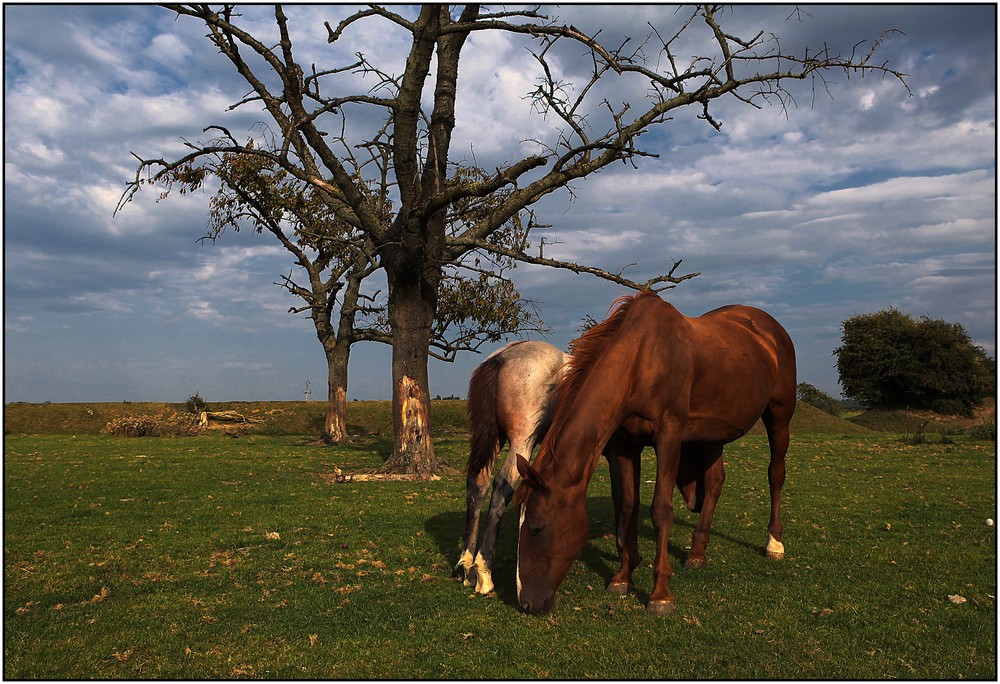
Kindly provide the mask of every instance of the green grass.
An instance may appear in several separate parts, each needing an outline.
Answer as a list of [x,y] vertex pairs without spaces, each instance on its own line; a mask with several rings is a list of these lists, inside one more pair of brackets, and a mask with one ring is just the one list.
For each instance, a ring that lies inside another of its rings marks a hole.
[[[561,588],[553,614],[539,618],[519,613],[514,594],[514,515],[506,516],[498,552],[495,597],[477,597],[450,574],[460,549],[464,510],[464,476],[433,481],[330,484],[322,475],[342,469],[377,467],[386,455],[387,436],[369,436],[343,448],[320,447],[301,437],[271,435],[128,439],[64,435],[8,436],[4,448],[5,678],[299,678],[598,678],[993,679],[996,675],[996,530],[983,521],[996,517],[995,444],[959,438],[952,445],[901,443],[896,435],[800,434],[793,439],[784,500],[786,560],[769,562],[761,553],[767,515],[766,439],[753,434],[727,449],[727,479],[708,552],[710,567],[695,572],[682,566],[695,518],[680,506],[670,550],[678,612],[666,619],[648,616],[641,605],[652,585],[649,562],[636,572],[637,595],[611,597],[602,589],[616,567],[607,467],[602,460],[588,493],[591,539]],[[450,464],[463,466],[467,447],[463,434],[439,435],[438,451]],[[644,514],[639,547],[648,562],[653,558],[652,525]],[[652,453],[646,451],[643,480],[652,480]],[[652,483],[644,483],[643,507],[651,501]],[[957,606],[948,595],[967,598]]]

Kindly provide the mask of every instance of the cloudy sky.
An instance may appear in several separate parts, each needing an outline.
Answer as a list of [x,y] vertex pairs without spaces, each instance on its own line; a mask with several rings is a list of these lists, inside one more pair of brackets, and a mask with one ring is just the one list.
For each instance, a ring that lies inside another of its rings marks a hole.
[[[996,356],[996,6],[842,6],[737,6],[723,24],[741,36],[776,33],[785,49],[825,45],[843,52],[891,27],[900,30],[882,43],[877,54],[908,76],[909,93],[894,80],[831,74],[829,88],[794,85],[795,106],[754,109],[734,99],[718,101],[713,111],[721,132],[683,111],[642,138],[644,149],[659,156],[607,170],[537,204],[538,221],[551,225],[547,254],[626,272],[641,282],[683,258],[682,271],[702,274],[662,295],[690,316],[735,301],[765,308],[783,323],[797,344],[799,379],[839,396],[833,355],[844,318],[889,307],[960,323],[989,354]],[[301,400],[308,380],[315,400],[325,395],[325,361],[309,320],[286,312],[298,302],[273,283],[293,268],[291,257],[271,238],[244,232],[203,244],[210,192],[157,201],[157,191],[145,191],[115,217],[113,211],[138,155],[169,158],[210,124],[224,124],[242,138],[263,115],[249,107],[226,111],[248,91],[227,60],[211,48],[199,23],[153,6],[4,5],[4,401],[182,401],[197,391],[208,400]],[[534,85],[537,72],[522,40],[483,33],[470,38],[462,64],[455,158],[475,156],[482,166],[524,154],[523,141],[552,130],[523,97]],[[407,47],[403,34],[377,17],[350,30],[336,51],[326,45],[323,20],[335,25],[349,10],[324,6],[296,6],[288,10],[301,62],[329,68],[360,49],[388,71],[400,71]],[[566,346],[586,315],[601,319],[623,288],[590,277],[523,266],[513,276],[523,295],[537,302],[555,345]],[[562,6],[557,12],[566,22],[615,42],[615,36],[646,37],[649,21],[667,35],[682,17],[669,6]],[[362,400],[390,397],[389,349],[358,344],[352,358],[349,397]],[[431,361],[431,394],[465,396],[469,372],[483,357],[468,354],[452,365]],[[612,97],[642,99],[642,88],[608,83]],[[579,73],[587,64],[561,53],[558,64],[565,74]],[[252,8],[245,21],[271,31],[265,8]]]

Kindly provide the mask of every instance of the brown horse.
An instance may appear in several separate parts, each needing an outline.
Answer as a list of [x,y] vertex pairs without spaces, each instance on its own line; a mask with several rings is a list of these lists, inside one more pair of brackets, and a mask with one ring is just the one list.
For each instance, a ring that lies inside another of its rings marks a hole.
[[770,444],[769,481],[771,500],[767,556],[783,557],[780,493],[785,477],[785,458],[796,395],[794,348],[786,331],[766,312],[740,305],[722,307],[694,319],[685,316],[651,292],[619,299],[610,317],[573,343],[573,366],[556,391],[553,422],[532,467],[523,457],[517,460],[522,479],[517,499],[520,512],[517,553],[517,598],[524,612],[545,613],[552,608],[555,593],[587,539],[586,490],[602,448],[616,464],[622,492],[616,506],[625,537],[619,545],[622,565],[609,584],[609,591],[627,591],[637,564],[639,455],[643,445],[655,446],[657,469],[651,513],[656,539],[653,588],[646,609],[657,614],[673,613],[674,600],[668,584],[672,573],[666,549],[673,521],[672,492],[676,483],[691,508],[693,498],[702,509],[687,563],[702,565],[712,517],[724,477],[722,454],[724,445],[744,435],[761,418]]

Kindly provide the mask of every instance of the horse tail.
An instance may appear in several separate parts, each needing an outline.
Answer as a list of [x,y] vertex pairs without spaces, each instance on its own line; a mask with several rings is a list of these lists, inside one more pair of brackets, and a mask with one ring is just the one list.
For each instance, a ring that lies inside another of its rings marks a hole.
[[474,475],[486,468],[492,468],[499,452],[501,429],[496,418],[496,400],[499,372],[503,362],[499,356],[493,356],[485,361],[476,368],[470,379],[467,406],[467,412],[470,429],[470,453],[467,469],[467,474]]

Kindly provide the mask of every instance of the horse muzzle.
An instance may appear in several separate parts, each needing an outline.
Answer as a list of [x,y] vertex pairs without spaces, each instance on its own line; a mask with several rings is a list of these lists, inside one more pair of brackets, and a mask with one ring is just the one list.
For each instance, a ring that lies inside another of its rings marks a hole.
[[543,599],[519,598],[520,609],[525,613],[539,615],[544,615],[549,613],[552,609],[554,602],[554,594],[550,594]]

